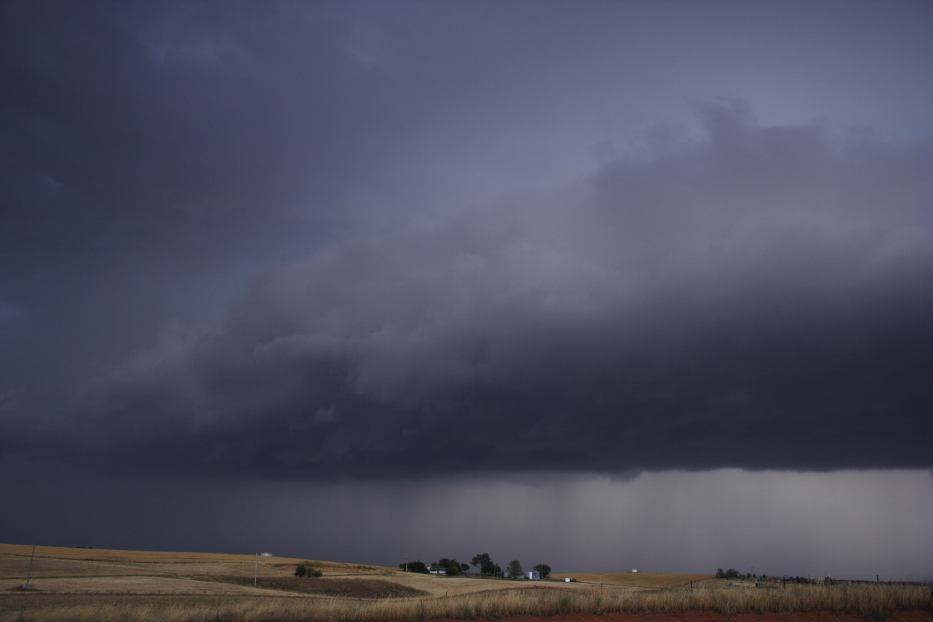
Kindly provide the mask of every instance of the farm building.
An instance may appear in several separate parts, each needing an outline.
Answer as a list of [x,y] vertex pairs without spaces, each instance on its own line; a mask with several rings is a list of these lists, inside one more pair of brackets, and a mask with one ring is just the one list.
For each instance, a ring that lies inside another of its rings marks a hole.
[[532,580],[541,580],[541,573],[538,571],[529,571],[525,574],[527,574],[527,579]]
[[443,566],[435,565],[431,565],[429,568],[429,573],[437,575],[447,575],[448,573],[447,568]]

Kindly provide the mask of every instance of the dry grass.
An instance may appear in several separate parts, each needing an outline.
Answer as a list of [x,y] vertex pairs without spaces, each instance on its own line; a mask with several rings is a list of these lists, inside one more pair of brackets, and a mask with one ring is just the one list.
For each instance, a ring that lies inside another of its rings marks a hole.
[[[240,584],[194,579],[165,577],[123,576],[112,577],[74,577],[34,579],[30,585],[32,594],[68,594],[173,595],[267,595],[282,596],[280,592],[254,588],[245,581],[251,581],[252,577],[239,577],[244,583]],[[23,580],[0,580],[0,594],[13,591],[23,584]]]
[[[219,594],[241,595],[245,592],[267,595],[267,590],[256,590],[248,585],[233,585],[230,577],[253,578],[256,556],[206,553],[135,551],[40,546],[37,550],[33,571],[33,584],[38,590],[48,593],[175,594],[184,595]],[[372,565],[342,563],[318,560],[309,562],[325,573],[319,581],[387,579],[403,587],[398,592],[410,589],[436,596],[455,595],[514,588],[515,582],[476,578],[440,577],[401,572],[397,569]],[[21,584],[27,573],[32,546],[0,544],[0,593]],[[301,558],[275,556],[260,559],[259,578],[291,579],[297,564],[307,560]],[[289,596],[288,590],[277,595]],[[322,588],[322,593],[333,592]],[[218,582],[218,576],[227,578]]]
[[539,585],[550,585],[561,588],[575,590],[589,588],[580,584],[560,584],[547,582],[543,583],[482,578],[476,577],[440,577],[415,573],[399,573],[391,577],[392,581],[427,592],[434,596],[457,596],[501,590],[513,590],[517,588]]
[[609,586],[616,586],[646,588],[664,588],[675,587],[706,580],[711,579],[713,575],[691,574],[661,573],[587,573],[552,573],[553,578],[562,580],[566,577],[570,577],[579,582]]
[[728,615],[746,612],[788,612],[817,610],[853,614],[880,619],[898,610],[917,609],[925,606],[929,590],[918,586],[860,585],[856,586],[839,585],[835,586],[789,586],[785,589],[751,590],[672,589],[659,592],[615,591],[604,593],[541,587],[498,591],[454,597],[373,601],[343,599],[265,598],[212,600],[154,599],[94,600],[57,598],[48,599],[23,594],[0,609],[0,620],[16,620],[18,615],[15,607],[22,606],[25,620],[74,621],[102,621],[158,619],[179,622],[203,622],[221,620],[232,622],[280,621],[341,622],[369,622],[399,620],[428,620],[434,618],[496,618],[513,615],[554,615],[568,613],[666,613],[692,611],[718,612]]
[[[141,551],[38,546],[36,550],[36,559],[33,569],[33,576],[87,576],[114,575],[181,576],[229,574],[252,575],[256,558],[254,554],[237,554]],[[0,544],[0,578],[21,578],[26,574],[32,549],[31,545]],[[311,564],[322,569],[328,576],[367,574],[382,574],[396,571],[390,568],[372,565],[342,563],[320,560],[311,560]],[[260,558],[263,571],[273,574],[291,575],[297,563],[308,560],[279,556]]]
[[[865,585],[789,585],[784,589],[743,589],[699,575],[581,573],[572,575],[581,582],[529,582],[420,575],[377,566],[313,562],[326,573],[319,579],[301,579],[319,585],[324,595],[289,592],[297,559],[284,557],[263,558],[258,589],[249,584],[256,558],[252,555],[142,552],[39,547],[34,568],[34,592],[15,591],[24,579],[31,546],[0,545],[0,587],[0,620],[99,621],[129,621],[140,620],[257,622],[279,620],[366,622],[460,618],[495,618],[513,615],[552,615],[564,613],[637,613],[702,611],[729,614],[744,612],[789,612],[817,610],[881,617],[892,611],[925,607],[930,588],[915,586]],[[380,581],[380,595],[393,598],[358,598],[371,582]],[[424,595],[408,596],[418,589]]]

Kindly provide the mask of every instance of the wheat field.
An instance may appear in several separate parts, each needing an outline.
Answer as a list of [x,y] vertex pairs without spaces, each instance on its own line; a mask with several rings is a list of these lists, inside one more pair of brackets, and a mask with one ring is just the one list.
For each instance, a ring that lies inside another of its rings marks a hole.
[[605,587],[624,587],[653,589],[674,587],[688,585],[692,582],[697,582],[711,579],[711,575],[695,574],[663,573],[594,573],[582,572],[580,573],[552,573],[555,579],[562,580],[566,577],[570,577],[575,581],[585,583],[601,585]]
[[[0,621],[27,620],[71,621],[163,620],[182,622],[218,621],[245,622],[300,620],[350,622],[489,618],[536,615],[683,612],[713,612],[726,615],[747,612],[827,611],[880,618],[900,610],[920,610],[926,606],[930,588],[919,586],[869,585],[797,585],[768,589],[738,589],[701,575],[639,573],[637,583],[631,573],[573,573],[578,582],[547,581],[533,582],[419,575],[374,565],[314,562],[325,574],[319,579],[295,579],[292,575],[299,558],[279,557],[261,558],[258,587],[250,585],[257,557],[250,555],[172,553],[38,547],[33,572],[32,590],[21,591],[28,566],[31,546],[0,545]],[[418,595],[392,598],[337,597],[265,587],[264,578],[269,586],[303,580],[302,586],[394,585],[401,593]]]

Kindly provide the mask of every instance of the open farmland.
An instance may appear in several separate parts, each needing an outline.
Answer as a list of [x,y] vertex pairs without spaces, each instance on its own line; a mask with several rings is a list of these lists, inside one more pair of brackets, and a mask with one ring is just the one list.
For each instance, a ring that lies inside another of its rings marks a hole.
[[575,573],[573,584],[557,580],[533,582],[421,575],[373,565],[312,561],[324,574],[319,578],[294,578],[293,571],[303,559],[277,556],[261,558],[256,586],[252,582],[257,558],[253,555],[171,553],[51,547],[37,547],[30,591],[20,589],[28,571],[31,546],[0,545],[0,620],[174,620],[178,622],[280,620],[343,621],[505,618],[523,616],[601,616],[631,621],[631,614],[649,615],[661,622],[672,612],[705,612],[702,622],[709,622],[737,613],[828,611],[847,616],[889,616],[896,613],[911,621],[924,619],[928,589],[917,586],[794,586],[779,590],[730,589],[727,583],[718,583],[703,575],[607,573]]
[[667,573],[593,573],[581,572],[579,573],[552,573],[555,579],[562,580],[566,577],[571,577],[577,582],[602,585],[606,587],[624,587],[650,589],[668,588],[688,585],[692,582],[697,582],[711,579],[711,575]]

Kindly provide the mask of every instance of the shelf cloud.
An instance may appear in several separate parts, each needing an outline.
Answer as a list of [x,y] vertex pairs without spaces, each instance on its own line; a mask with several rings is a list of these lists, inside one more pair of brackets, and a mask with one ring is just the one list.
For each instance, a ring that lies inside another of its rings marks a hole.
[[379,476],[478,470],[556,470],[613,472],[644,469],[928,467],[932,429],[920,415],[931,406],[930,372],[933,253],[930,249],[933,152],[928,144],[898,147],[814,125],[761,126],[743,102],[698,104],[704,134],[651,159],[613,161],[551,197],[530,194],[462,213],[450,220],[395,234],[330,244],[321,250],[263,273],[230,309],[222,329],[202,335],[166,329],[155,344],[97,381],[82,404],[80,427],[99,459],[160,466],[167,455],[177,467],[262,472],[282,476]]

